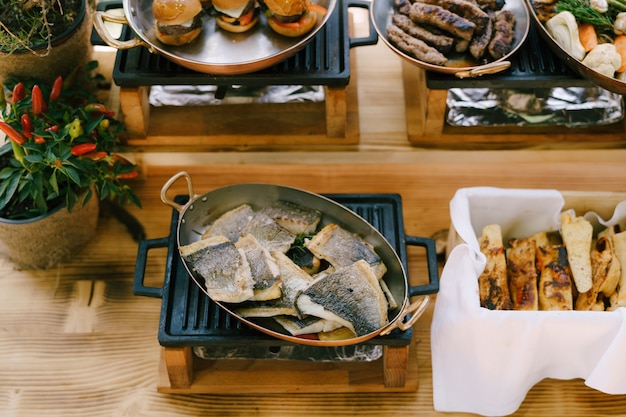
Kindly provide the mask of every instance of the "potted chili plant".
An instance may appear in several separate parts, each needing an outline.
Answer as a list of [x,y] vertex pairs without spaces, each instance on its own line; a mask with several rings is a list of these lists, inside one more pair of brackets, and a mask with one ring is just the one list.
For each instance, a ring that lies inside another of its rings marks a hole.
[[92,49],[90,38],[94,0],[0,0],[0,82],[4,82],[4,77],[13,76],[21,79],[30,78],[50,82],[59,74],[65,77],[76,67],[85,67],[90,60]]
[[[58,76],[52,84],[24,81],[12,83],[2,88],[0,132],[6,135],[4,144],[0,149],[0,251],[22,267],[48,268],[67,258],[75,249],[85,244],[95,232],[98,218],[98,200],[109,199],[120,205],[131,203],[141,207],[140,200],[125,180],[138,176],[136,166],[115,152],[119,137],[124,131],[124,125],[80,83],[64,85],[63,77]],[[73,226],[68,220],[75,216],[79,217],[77,225]]]

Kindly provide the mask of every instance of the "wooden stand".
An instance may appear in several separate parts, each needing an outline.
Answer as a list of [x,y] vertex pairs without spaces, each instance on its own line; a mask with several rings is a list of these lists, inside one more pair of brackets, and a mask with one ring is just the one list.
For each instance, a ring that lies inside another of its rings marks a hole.
[[243,393],[250,394],[273,393],[384,392],[416,392],[418,387],[417,359],[413,344],[410,346],[384,346],[383,358],[370,362],[319,362],[280,360],[207,360],[196,358],[191,347],[173,348],[162,348],[157,391],[164,393],[193,394],[230,394]]
[[355,54],[351,50],[351,80],[347,87],[332,87],[324,86],[325,102],[264,103],[254,104],[235,104],[196,106],[178,106],[155,107],[149,104],[149,86],[135,88],[127,87],[120,89],[120,107],[128,132],[124,145],[152,150],[185,151],[193,147],[194,151],[217,148],[274,145],[358,145],[360,135],[359,122]]
[[570,128],[559,126],[505,126],[457,127],[446,124],[447,109],[446,104],[448,90],[431,90],[427,88],[425,71],[403,60],[402,65],[408,140],[413,145],[429,148],[480,149],[513,149],[539,147],[560,147],[593,148],[622,147],[626,144],[625,126],[623,122],[598,127]]

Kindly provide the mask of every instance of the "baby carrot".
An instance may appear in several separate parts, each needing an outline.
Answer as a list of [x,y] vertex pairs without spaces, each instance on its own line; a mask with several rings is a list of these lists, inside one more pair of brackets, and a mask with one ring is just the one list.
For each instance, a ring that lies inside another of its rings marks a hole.
[[620,55],[622,59],[621,65],[616,72],[622,72],[626,71],[626,35],[617,35],[614,40],[614,44],[616,48],[616,50]]
[[597,35],[595,28],[592,24],[588,23],[581,23],[579,26],[579,37],[580,41],[584,48],[585,52],[588,52],[597,46],[598,42]]

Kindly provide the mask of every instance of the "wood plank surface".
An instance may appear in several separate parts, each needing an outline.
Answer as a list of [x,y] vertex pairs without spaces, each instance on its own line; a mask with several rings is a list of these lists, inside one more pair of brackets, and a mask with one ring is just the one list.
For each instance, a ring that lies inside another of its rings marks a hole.
[[[0,274],[3,290],[0,295],[0,416],[192,416],[196,415],[263,416],[320,416],[324,415],[431,416],[441,415],[433,410],[429,334],[432,307],[415,326],[416,351],[419,373],[419,388],[416,392],[379,395],[327,393],[323,394],[255,395],[186,395],[156,393],[160,349],[157,339],[160,299],[133,296],[132,285],[137,246],[122,224],[105,210],[99,226],[97,238],[77,254],[72,261],[48,271],[17,271],[6,261],[0,262]],[[399,193],[403,200],[406,233],[418,236],[428,236],[449,225],[448,203],[457,188],[478,185],[517,187],[550,187],[572,190],[626,191],[626,172],[622,160],[614,161],[607,150],[607,162],[601,163],[592,157],[590,161],[574,163],[543,153],[534,161],[512,163],[488,152],[475,155],[480,162],[418,162],[407,164],[229,165],[149,167],[147,177],[135,182],[145,208],[130,210],[145,227],[149,239],[167,235],[171,210],[160,202],[159,191],[166,180],[184,167],[191,173],[197,193],[204,193],[215,187],[249,181],[273,182],[305,188],[315,192]],[[563,381],[545,380],[534,387],[516,415],[618,416],[626,411],[626,396],[610,396],[587,388],[581,380]],[[150,256],[146,273],[146,285],[159,286],[163,279],[164,257],[163,253]],[[412,281],[422,274],[421,254],[409,249],[409,275]],[[185,185],[176,183],[172,193],[185,193]]]

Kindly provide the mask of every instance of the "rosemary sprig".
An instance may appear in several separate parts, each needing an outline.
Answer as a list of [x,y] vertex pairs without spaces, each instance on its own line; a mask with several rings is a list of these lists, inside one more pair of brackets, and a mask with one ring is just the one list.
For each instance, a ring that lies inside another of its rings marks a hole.
[[[614,17],[620,11],[610,7],[608,13],[601,13],[591,7],[588,0],[560,0],[556,6],[557,12],[568,11],[573,14],[577,21],[591,24],[600,32],[612,32]],[[610,0],[613,1],[622,2],[622,0]],[[626,7],[626,3],[624,3],[624,7]]]

